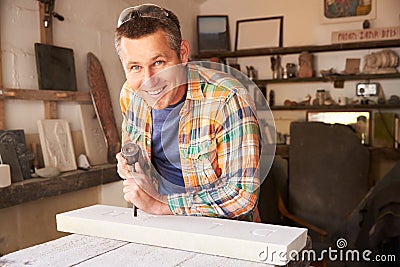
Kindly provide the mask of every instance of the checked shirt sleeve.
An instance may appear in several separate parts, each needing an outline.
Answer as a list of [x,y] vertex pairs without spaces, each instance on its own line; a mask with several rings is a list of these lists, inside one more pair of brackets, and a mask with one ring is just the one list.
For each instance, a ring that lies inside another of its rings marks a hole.
[[[196,173],[201,180],[203,175],[212,180],[212,176],[216,177],[212,183],[203,185],[197,190],[192,190],[186,193],[180,194],[169,195],[168,200],[169,207],[174,214],[185,215],[217,217],[234,218],[246,218],[252,221],[252,215],[255,211],[257,205],[260,182],[257,171],[261,149],[260,144],[260,131],[257,119],[251,106],[242,98],[237,93],[233,93],[221,107],[216,115],[215,126],[215,142],[218,167],[202,173]],[[218,175],[216,170],[221,169]]]

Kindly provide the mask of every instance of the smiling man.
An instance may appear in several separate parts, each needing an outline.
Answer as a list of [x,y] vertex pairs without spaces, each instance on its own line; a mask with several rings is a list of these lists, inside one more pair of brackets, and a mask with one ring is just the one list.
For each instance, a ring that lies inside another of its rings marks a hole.
[[228,74],[205,68],[189,62],[190,46],[186,40],[182,40],[179,21],[174,13],[155,5],[147,4],[126,9],[120,14],[115,36],[116,49],[121,60],[126,76],[126,80],[121,91],[120,98],[121,110],[123,115],[122,134],[123,144],[134,142],[140,147],[144,158],[151,162],[150,172],[139,163],[135,163],[135,171],[128,166],[126,160],[120,152],[117,156],[119,175],[125,179],[123,191],[125,199],[144,211],[153,214],[170,214],[232,218],[253,221],[259,221],[257,206],[260,181],[258,175],[258,166],[260,154],[260,129],[254,111],[254,105],[242,84]]

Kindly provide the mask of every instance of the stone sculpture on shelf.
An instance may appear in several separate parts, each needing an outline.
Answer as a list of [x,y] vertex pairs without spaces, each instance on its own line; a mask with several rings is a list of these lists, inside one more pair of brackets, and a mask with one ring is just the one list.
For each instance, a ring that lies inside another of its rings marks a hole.
[[[32,152],[28,151],[26,144],[24,130],[0,130],[0,143],[5,150],[2,152],[8,151],[7,155],[3,155],[6,163],[11,164],[7,160],[11,159],[12,155],[10,154],[16,154],[17,160],[11,167],[13,182],[19,181],[23,179],[31,178],[30,169],[30,160],[33,160],[34,156]],[[16,171],[20,173],[21,174],[17,174]]]
[[364,55],[364,64],[363,73],[368,74],[381,74],[398,73],[397,68],[399,64],[399,57],[395,51],[389,49],[385,49],[378,52],[374,52],[370,54]]
[[301,78],[309,78],[314,76],[313,61],[313,54],[312,54],[308,52],[302,52],[299,56],[299,64],[298,77]]
[[282,77],[282,71],[281,60],[281,56],[279,55],[275,55],[277,56],[273,56],[269,59],[271,60],[272,78],[275,79],[281,79]]

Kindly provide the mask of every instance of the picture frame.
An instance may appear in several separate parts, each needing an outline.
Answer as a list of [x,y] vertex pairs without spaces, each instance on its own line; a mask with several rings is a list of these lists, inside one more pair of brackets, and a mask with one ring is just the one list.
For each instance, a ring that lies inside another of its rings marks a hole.
[[266,17],[249,19],[237,20],[236,23],[235,46],[235,51],[241,50],[262,48],[283,47],[283,16],[275,16],[273,17]]
[[230,51],[230,38],[229,23],[229,19],[227,15],[198,15],[197,18],[197,28],[198,50],[199,53],[206,52],[221,52]]
[[73,49],[40,43],[35,43],[36,69],[37,67],[38,83],[39,89],[46,90],[77,91],[77,80],[76,75],[74,53]]
[[321,5],[321,24],[342,23],[375,19],[376,17],[376,0],[366,0],[362,1],[346,0],[324,0],[320,1]]

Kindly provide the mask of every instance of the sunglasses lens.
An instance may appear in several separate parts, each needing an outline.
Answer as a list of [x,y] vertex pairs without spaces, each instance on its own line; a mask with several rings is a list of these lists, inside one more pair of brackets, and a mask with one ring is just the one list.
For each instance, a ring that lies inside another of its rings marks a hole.
[[133,12],[135,12],[135,11],[134,7],[130,7],[122,11],[120,15],[118,20],[117,27],[119,27],[124,23],[130,19],[132,18]]

